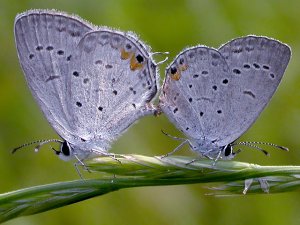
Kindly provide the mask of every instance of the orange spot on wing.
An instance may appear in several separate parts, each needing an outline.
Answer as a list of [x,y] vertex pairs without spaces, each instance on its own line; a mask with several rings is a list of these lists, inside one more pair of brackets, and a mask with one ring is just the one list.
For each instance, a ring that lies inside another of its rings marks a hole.
[[143,68],[144,64],[145,63],[139,63],[136,59],[135,55],[133,55],[131,56],[130,65],[130,69],[134,71],[134,70]]
[[187,64],[182,64],[184,65],[180,65],[179,68],[182,72],[183,71],[187,70],[188,67]]
[[180,79],[181,75],[180,71],[178,69],[177,72],[173,74],[170,73],[171,80],[172,79],[178,81]]
[[132,52],[126,52],[124,48],[122,48],[121,53],[121,59],[125,60],[130,58],[132,54]]

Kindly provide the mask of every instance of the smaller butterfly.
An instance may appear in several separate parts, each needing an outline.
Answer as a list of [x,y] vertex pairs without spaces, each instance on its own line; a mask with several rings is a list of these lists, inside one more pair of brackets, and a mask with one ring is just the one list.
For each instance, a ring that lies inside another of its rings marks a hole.
[[184,144],[188,143],[193,151],[197,152],[204,156],[217,160],[219,158],[232,158],[235,154],[232,147],[238,144],[250,146],[266,152],[255,144],[266,144],[286,150],[287,148],[273,144],[258,142],[246,142],[234,143],[255,121],[268,103],[278,87],[291,56],[291,51],[288,45],[266,37],[259,37],[251,35],[233,40],[221,46],[218,50],[204,46],[196,46],[182,51],[168,67],[159,100],[159,106],[172,123],[189,138],[187,139],[179,139],[184,141],[169,155],[176,151]]

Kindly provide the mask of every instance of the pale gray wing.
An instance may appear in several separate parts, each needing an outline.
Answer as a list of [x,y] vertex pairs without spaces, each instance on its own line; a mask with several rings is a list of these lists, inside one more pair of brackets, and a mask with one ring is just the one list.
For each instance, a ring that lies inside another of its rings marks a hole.
[[80,42],[77,49],[72,68],[70,79],[68,83],[70,86],[70,101],[67,106],[72,109],[71,111],[74,125],[77,129],[76,133],[84,139],[96,143],[104,140],[111,141],[122,133],[128,127],[140,117],[147,114],[153,113],[153,109],[149,109],[147,105],[153,98],[157,91],[157,75],[156,66],[148,52],[148,49],[132,35],[126,35],[122,32],[106,30],[89,32]]
[[60,136],[67,140],[73,138],[73,131],[74,127],[70,123],[70,113],[68,108],[66,108],[68,102],[66,84],[67,77],[70,72],[70,62],[74,55],[74,50],[84,34],[93,29],[92,25],[85,22],[82,19],[64,14],[53,10],[31,10],[16,16],[14,29],[16,46],[20,63],[31,91],[41,108],[44,114],[50,123]]
[[169,119],[183,132],[189,137],[195,139],[204,139],[213,142],[222,138],[222,129],[225,129],[227,123],[227,118],[231,116],[229,100],[232,92],[231,75],[228,66],[223,57],[218,51],[207,47],[200,46],[188,49],[179,54],[167,69],[162,92],[160,96],[160,106]]
[[291,56],[290,48],[286,45],[278,41],[264,37],[248,36],[233,40],[222,46],[219,51],[224,57],[230,69],[230,72],[233,76],[232,82],[235,89],[230,97],[227,93],[227,98],[226,100],[230,106],[231,115],[228,119],[227,127],[222,126],[224,132],[224,136],[218,143],[220,146],[225,145],[234,141],[242,135],[252,124],[257,119],[259,115],[268,103],[276,90],[282,78]]

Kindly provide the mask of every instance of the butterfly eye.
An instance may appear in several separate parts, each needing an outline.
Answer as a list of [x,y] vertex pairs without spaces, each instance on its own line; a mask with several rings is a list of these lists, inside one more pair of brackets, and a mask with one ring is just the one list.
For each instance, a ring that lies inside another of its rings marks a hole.
[[229,145],[228,144],[224,150],[224,156],[226,157],[231,155],[232,153],[232,146]]
[[61,153],[66,156],[69,156],[70,154],[70,147],[66,141],[64,141],[61,146]]

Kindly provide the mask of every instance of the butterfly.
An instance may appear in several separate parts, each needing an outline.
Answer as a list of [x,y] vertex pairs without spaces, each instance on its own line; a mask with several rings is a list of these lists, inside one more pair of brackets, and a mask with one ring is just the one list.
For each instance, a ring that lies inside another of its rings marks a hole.
[[[166,69],[166,74],[159,100],[159,106],[161,110],[176,127],[188,137],[172,152],[176,151],[184,144],[188,143],[191,149],[201,155],[214,159],[230,157],[235,155],[233,151],[234,142],[252,125],[269,102],[280,82],[291,57],[291,51],[288,45],[269,38],[251,35],[233,40],[216,49],[200,45],[183,50]],[[287,148],[273,144],[258,142],[241,142],[235,144],[244,144],[266,152],[254,144],[267,144],[287,150]]]
[[55,152],[62,158],[66,160],[75,157],[79,160],[95,155],[109,155],[110,143],[123,133],[133,123],[143,116],[153,114],[156,110],[151,103],[157,92],[157,66],[153,59],[149,49],[134,33],[126,33],[105,27],[95,26],[77,16],[53,10],[30,10],[16,16],[14,28],[15,39],[19,60],[29,87],[34,97],[48,121],[63,140],[50,139],[52,140],[39,141],[38,149],[44,144],[52,141],[61,143],[60,150]]

